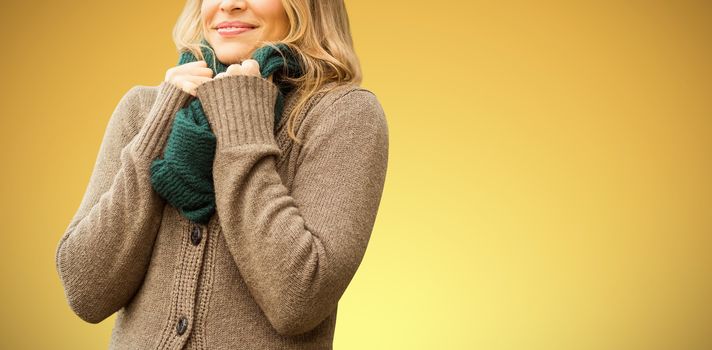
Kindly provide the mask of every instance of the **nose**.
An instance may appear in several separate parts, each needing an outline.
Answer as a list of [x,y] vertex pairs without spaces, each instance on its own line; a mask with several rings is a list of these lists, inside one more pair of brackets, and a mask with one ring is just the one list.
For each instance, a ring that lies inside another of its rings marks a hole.
[[226,12],[230,12],[234,9],[244,9],[246,6],[246,1],[242,0],[225,0],[220,2],[220,10]]

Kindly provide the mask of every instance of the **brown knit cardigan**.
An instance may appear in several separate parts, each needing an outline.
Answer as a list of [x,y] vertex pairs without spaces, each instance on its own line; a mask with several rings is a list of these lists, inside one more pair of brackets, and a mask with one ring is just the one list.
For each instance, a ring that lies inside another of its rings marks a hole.
[[[56,248],[56,266],[70,309],[86,322],[98,323],[118,311],[111,338],[109,349],[332,349],[338,301],[353,277],[365,253],[383,192],[388,158],[388,128],[383,109],[373,93],[354,84],[340,85],[335,90],[317,95],[296,119],[298,136],[305,142],[300,146],[287,136],[286,118],[281,119],[278,131],[273,133],[273,113],[278,87],[261,77],[241,75],[214,79],[199,86],[197,92],[217,140],[213,171],[217,210],[206,226],[188,221],[154,191],[150,183],[150,163],[162,154],[174,115],[191,96],[166,81],[157,86],[135,86],[124,95],[109,120],[86,192],[77,211]],[[285,96],[285,115],[295,106],[295,96]]]

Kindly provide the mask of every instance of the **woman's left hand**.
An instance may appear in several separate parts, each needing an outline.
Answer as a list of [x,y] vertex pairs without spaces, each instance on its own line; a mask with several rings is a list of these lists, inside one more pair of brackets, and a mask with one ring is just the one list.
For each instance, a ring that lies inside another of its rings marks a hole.
[[[259,64],[256,60],[252,59],[246,59],[241,63],[237,63],[229,65],[226,71],[218,74],[212,79],[217,79],[225,76],[234,75],[252,75],[256,76],[261,77]],[[266,79],[272,83],[272,74]]]

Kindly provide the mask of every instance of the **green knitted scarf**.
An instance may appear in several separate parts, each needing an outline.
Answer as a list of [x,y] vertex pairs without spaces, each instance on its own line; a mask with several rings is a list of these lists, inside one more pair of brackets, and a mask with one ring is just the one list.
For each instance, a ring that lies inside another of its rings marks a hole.
[[[176,113],[167,142],[163,159],[155,159],[151,165],[151,183],[154,190],[178,210],[182,216],[194,222],[205,224],[209,221],[216,208],[212,174],[212,167],[216,146],[216,138],[210,127],[199,99],[194,98]],[[296,55],[284,44],[277,44],[279,51],[268,45],[263,46],[254,51],[251,57],[259,63],[261,77],[266,78],[273,74],[272,81],[279,89],[275,105],[274,122],[275,132],[282,115],[285,97],[294,87],[282,80],[285,76],[297,77],[303,74]],[[200,48],[210,69],[214,72],[213,77],[219,73],[225,72],[228,66],[219,61],[214,55],[211,47],[204,38]],[[180,53],[179,65],[198,60],[191,52],[186,50]],[[284,59],[280,53],[284,54]]]

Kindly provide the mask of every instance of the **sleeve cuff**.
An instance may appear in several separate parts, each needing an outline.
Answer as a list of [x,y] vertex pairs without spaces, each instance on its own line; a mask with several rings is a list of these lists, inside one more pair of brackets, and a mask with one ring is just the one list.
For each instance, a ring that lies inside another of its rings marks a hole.
[[191,95],[168,81],[164,81],[159,85],[157,96],[141,128],[133,141],[131,150],[136,159],[151,162],[162,154],[175,115],[184,105]]
[[274,136],[274,109],[279,90],[275,84],[259,76],[249,75],[230,75],[206,82],[198,86],[196,94],[200,100],[207,118],[217,139],[217,148],[227,147],[248,144],[269,144],[278,145]]

